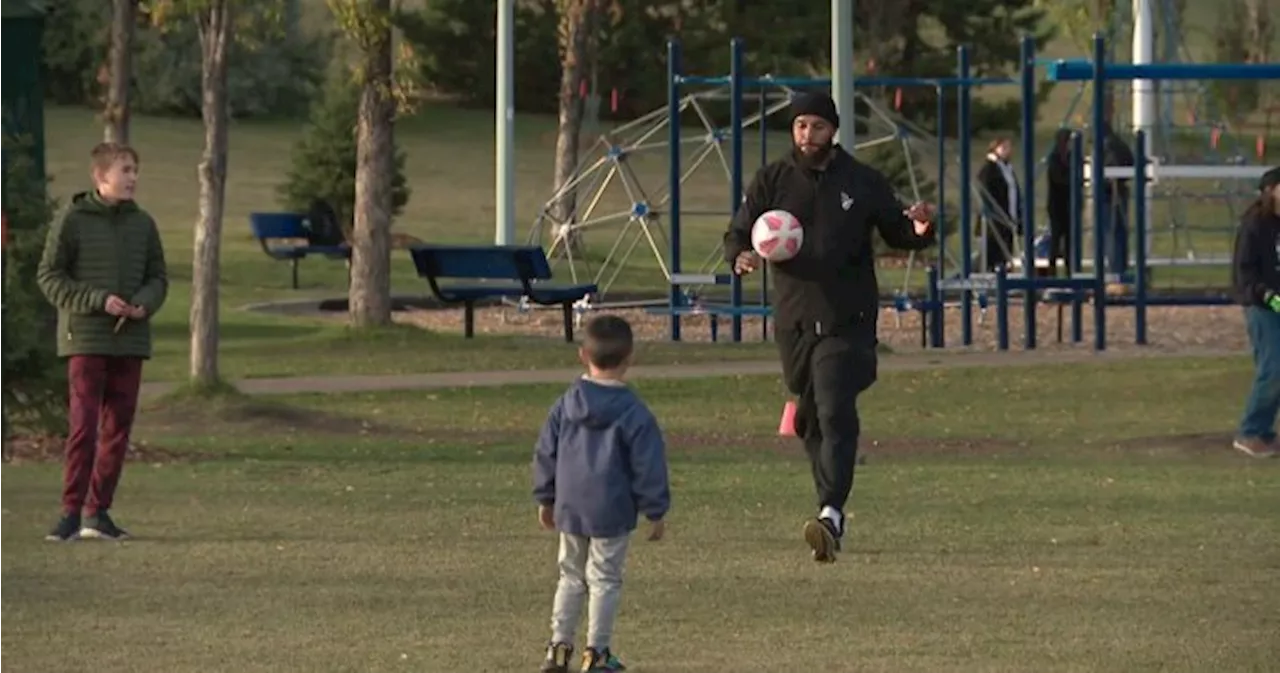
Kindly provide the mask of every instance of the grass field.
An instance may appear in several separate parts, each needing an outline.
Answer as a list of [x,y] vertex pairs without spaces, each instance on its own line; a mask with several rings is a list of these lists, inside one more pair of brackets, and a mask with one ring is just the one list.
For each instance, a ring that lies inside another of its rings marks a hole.
[[[1280,665],[1280,580],[1274,520],[1280,501],[1280,471],[1230,453],[1224,445],[1251,372],[1243,359],[1139,361],[1093,366],[886,373],[862,404],[869,462],[859,473],[848,550],[833,567],[812,564],[797,532],[812,503],[808,470],[794,442],[772,437],[781,392],[773,376],[638,383],[664,424],[670,446],[674,504],[667,541],[634,545],[615,644],[637,672],[828,670],[889,671],[1265,671]],[[59,471],[54,464],[22,463],[4,466],[4,657],[11,670],[356,671],[534,670],[545,638],[555,577],[553,536],[537,530],[528,494],[530,443],[559,385],[391,394],[305,395],[264,402],[167,400],[144,408],[137,433],[146,442],[124,478],[116,515],[137,537],[129,543],[53,545],[39,541],[56,512]]]

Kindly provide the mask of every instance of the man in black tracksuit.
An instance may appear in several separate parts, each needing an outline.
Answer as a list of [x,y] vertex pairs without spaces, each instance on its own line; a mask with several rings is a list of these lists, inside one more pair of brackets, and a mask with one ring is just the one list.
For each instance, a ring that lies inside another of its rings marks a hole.
[[845,529],[844,507],[851,491],[860,425],[856,408],[857,396],[875,383],[877,366],[876,337],[879,297],[872,247],[873,227],[891,247],[910,250],[926,249],[932,242],[932,207],[921,203],[906,211],[883,174],[857,160],[831,140],[840,123],[835,104],[827,94],[809,93],[795,98],[791,107],[793,151],[759,170],[748,187],[745,200],[724,236],[725,256],[738,275],[752,272],[763,263],[751,246],[751,226],[760,215],[771,209],[784,209],[796,217],[804,229],[804,243],[795,258],[774,265],[775,331],[786,385],[799,399],[795,428],[808,453],[818,497],[819,515],[805,522],[804,536],[818,562],[833,562]]

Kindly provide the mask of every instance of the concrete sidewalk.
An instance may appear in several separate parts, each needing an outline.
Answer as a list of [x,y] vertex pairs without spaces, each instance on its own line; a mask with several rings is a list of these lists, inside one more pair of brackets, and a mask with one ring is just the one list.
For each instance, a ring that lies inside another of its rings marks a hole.
[[[394,375],[360,375],[242,379],[232,382],[242,392],[256,395],[411,390],[549,383],[566,383],[583,372],[578,367],[565,369],[467,372],[446,372]],[[1097,362],[1141,358],[1217,357],[1244,355],[1237,351],[1208,350],[1193,352],[1167,352],[1143,350],[1107,351],[1100,353],[1081,351],[1024,351],[969,353],[928,353],[882,356],[879,363],[880,372],[963,367],[1006,367]],[[629,374],[630,379],[662,378],[675,379],[721,376],[780,375],[780,366],[776,360],[675,365],[636,366]],[[151,397],[166,394],[180,385],[174,382],[152,382],[143,384],[142,397]]]

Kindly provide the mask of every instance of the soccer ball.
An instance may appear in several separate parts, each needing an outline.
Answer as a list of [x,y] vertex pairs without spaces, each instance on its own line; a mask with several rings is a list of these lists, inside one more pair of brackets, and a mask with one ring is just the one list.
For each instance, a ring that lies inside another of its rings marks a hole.
[[772,262],[782,262],[794,258],[803,244],[803,228],[795,216],[785,210],[771,210],[764,213],[754,222],[752,230],[752,245],[756,253],[766,260]]

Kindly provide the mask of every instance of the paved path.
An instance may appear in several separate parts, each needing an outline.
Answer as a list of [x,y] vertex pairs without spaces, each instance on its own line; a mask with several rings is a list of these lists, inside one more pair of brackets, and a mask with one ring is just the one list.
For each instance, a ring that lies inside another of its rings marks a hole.
[[[243,379],[232,382],[241,391],[250,395],[410,390],[476,386],[497,386],[515,384],[564,383],[581,374],[581,368],[565,369],[467,372],[449,372],[391,375],[362,375]],[[1238,351],[1208,350],[1193,352],[1169,352],[1137,350],[1095,352],[1083,351],[1030,351],[933,354],[929,353],[881,356],[879,371],[907,371],[938,368],[973,367],[1003,367],[1107,361],[1138,358],[1191,357],[1210,357],[1240,355]],[[741,361],[697,364],[636,366],[628,375],[633,379],[656,378],[674,379],[719,376],[767,375],[780,373],[778,361]],[[178,384],[171,382],[153,382],[142,385],[142,396],[147,397],[169,393]]]

